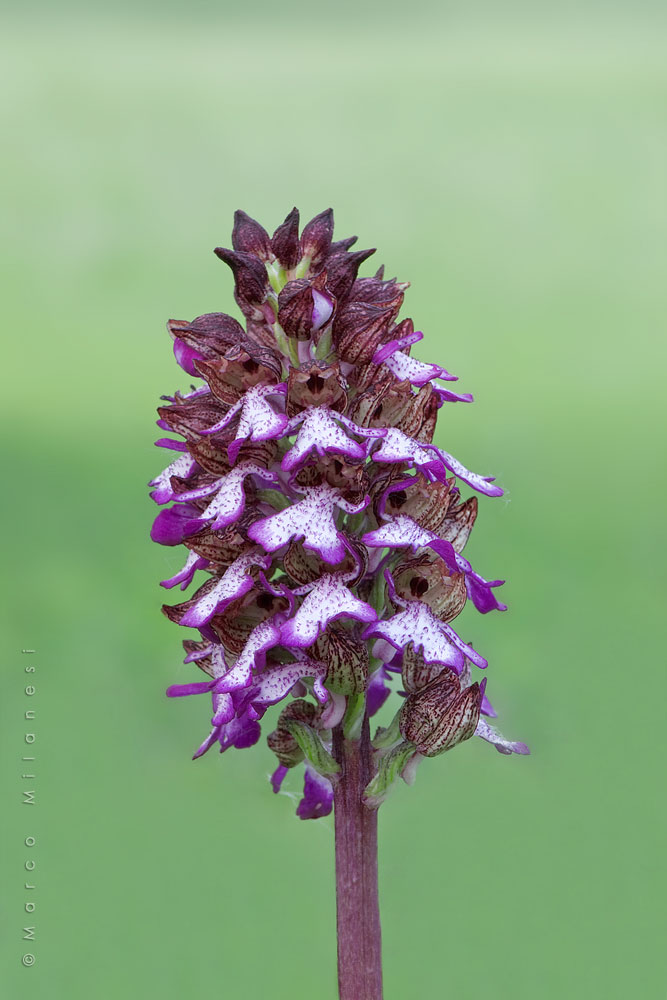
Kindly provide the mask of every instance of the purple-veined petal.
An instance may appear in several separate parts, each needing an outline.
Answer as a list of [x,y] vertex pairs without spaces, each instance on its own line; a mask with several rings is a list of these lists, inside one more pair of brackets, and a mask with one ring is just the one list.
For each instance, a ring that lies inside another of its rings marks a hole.
[[507,755],[513,753],[524,755],[530,754],[530,750],[527,745],[521,742],[507,740],[499,731],[492,726],[484,719],[480,718],[476,729],[475,734],[488,742],[492,743],[499,752]]
[[170,508],[161,511],[155,520],[151,529],[151,536],[152,540],[161,544],[171,546],[179,544],[188,536],[195,533],[201,529],[201,524],[199,520],[199,512],[193,505],[186,504],[176,504]]
[[179,572],[169,579],[162,581],[160,585],[169,589],[180,583],[182,591],[190,584],[197,570],[206,568],[209,564],[209,560],[199,556],[194,552],[189,552],[185,565]]
[[216,585],[185,613],[182,618],[180,624],[191,627],[198,627],[209,621],[216,612],[221,612],[229,604],[249,591],[253,585],[253,579],[249,572],[252,565],[260,565],[266,570],[271,560],[256,553],[249,553],[236,559],[227,569]]
[[252,630],[241,653],[232,667],[216,684],[216,691],[231,691],[246,687],[251,683],[253,667],[260,669],[265,665],[267,651],[277,645],[280,640],[280,630],[273,620],[270,619],[261,623]]
[[371,606],[357,597],[347,588],[343,579],[337,574],[325,574],[317,580],[294,616],[282,625],[280,631],[280,642],[286,646],[305,648],[311,645],[325,628],[328,623],[342,617],[350,617],[363,622],[372,622],[378,617]]
[[[344,454],[353,461],[361,461],[366,457],[367,447],[350,438],[337,421],[343,422],[348,429],[365,437],[380,437],[384,431],[361,428],[339,413],[323,406],[309,408],[298,415],[301,425],[291,449],[283,457],[282,468],[287,471],[295,470],[309,455],[312,449],[321,457],[328,453]],[[289,423],[288,431],[290,434],[297,425],[294,420]]]
[[303,797],[299,803],[296,813],[301,819],[316,819],[330,814],[333,806],[333,787],[330,781],[305,762],[304,792]]
[[337,504],[351,513],[356,513],[364,509],[368,501],[356,506],[349,504],[330,486],[324,484],[307,490],[305,499],[253,524],[248,531],[248,536],[259,544],[268,552],[274,552],[295,537],[303,540],[304,547],[318,552],[326,562],[333,564],[340,562],[345,556],[346,548],[334,520],[334,508]]
[[187,479],[194,471],[198,464],[188,454],[182,454],[161,473],[148,484],[156,487],[150,494],[153,500],[161,505],[177,498],[172,489],[170,480],[172,476]]

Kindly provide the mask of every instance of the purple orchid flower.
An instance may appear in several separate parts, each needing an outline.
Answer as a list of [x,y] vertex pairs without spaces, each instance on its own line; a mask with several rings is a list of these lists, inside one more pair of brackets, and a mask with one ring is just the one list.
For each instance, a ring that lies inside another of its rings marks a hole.
[[[267,709],[282,706],[267,743],[279,762],[270,783],[278,793],[289,770],[303,765],[304,784],[296,815],[313,820],[335,812],[339,906],[339,979],[341,1000],[381,997],[375,846],[377,809],[400,777],[411,784],[421,761],[449,751],[475,734],[503,755],[527,755],[527,745],[506,739],[488,720],[497,715],[472,667],[485,669],[488,661],[456,632],[452,623],[469,600],[482,614],[507,608],[495,595],[502,580],[485,580],[462,553],[479,510],[476,496],[465,496],[466,487],[489,498],[503,495],[493,478],[472,472],[433,441],[439,411],[445,402],[473,402],[472,394],[447,387],[457,378],[441,365],[417,360],[409,352],[423,337],[409,319],[397,320],[408,285],[383,276],[358,277],[359,266],[374,251],[351,251],[354,238],[334,241],[331,209],[313,218],[299,233],[299,214],[295,208],[272,235],[244,212],[236,212],[231,249],[217,248],[215,254],[231,268],[244,326],[231,316],[216,312],[168,324],[176,361],[189,376],[206,380],[186,393],[164,397],[157,425],[170,434],[155,443],[177,455],[150,483],[152,499],[167,506],[156,517],[150,536],[161,545],[186,547],[185,564],[161,586],[189,588],[198,572],[206,577],[190,599],[163,609],[170,619],[196,632],[184,641],[185,661],[203,671],[204,680],[170,686],[169,697],[211,696],[210,730],[193,755],[256,745]],[[392,686],[398,695],[393,720],[370,738],[369,720],[391,697]]]

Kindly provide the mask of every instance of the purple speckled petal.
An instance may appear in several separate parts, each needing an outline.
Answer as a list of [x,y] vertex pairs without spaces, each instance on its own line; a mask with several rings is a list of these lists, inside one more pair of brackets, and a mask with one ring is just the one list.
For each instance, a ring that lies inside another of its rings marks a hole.
[[151,539],[161,544],[171,546],[179,544],[187,537],[201,529],[201,524],[199,520],[199,512],[194,506],[187,504],[177,504],[159,513],[153,524],[151,531]]
[[424,446],[396,428],[387,428],[386,433],[380,444],[380,448],[373,453],[373,460],[377,462],[411,462],[419,468],[434,463],[433,455],[425,450]]
[[232,696],[225,692],[218,692],[214,691],[212,696],[213,704],[213,716],[211,722],[212,726],[218,726],[227,724],[235,717],[235,709]]
[[187,454],[182,454],[161,473],[148,484],[157,488],[150,493],[153,500],[161,505],[177,498],[172,489],[170,480],[172,476],[187,479],[195,470],[197,463]]
[[305,765],[304,794],[297,808],[296,814],[302,819],[316,819],[330,814],[333,806],[333,787],[330,781],[319,773],[306,762]]
[[273,705],[283,699],[289,692],[297,681],[305,677],[326,677],[327,669],[326,665],[314,660],[305,658],[288,664],[273,665],[266,668],[255,677],[249,697],[253,704]]
[[192,580],[197,570],[206,568],[209,564],[209,560],[199,556],[194,552],[189,552],[186,562],[182,570],[169,579],[162,581],[160,585],[168,589],[170,589],[178,584],[181,584],[181,589],[185,590]]
[[415,549],[428,545],[435,536],[432,532],[423,529],[420,525],[407,515],[398,514],[378,528],[363,535],[362,542],[369,547],[411,547]]
[[373,439],[385,437],[386,432],[385,428],[371,428],[363,427],[357,424],[348,417],[341,413],[336,412],[335,417],[351,432],[357,434],[365,438],[371,438]]
[[437,455],[441,463],[439,468],[437,463],[429,465],[426,471],[432,473],[438,479],[443,482],[447,479],[447,470],[454,473],[461,480],[483,494],[492,497],[503,496],[503,490],[492,483],[493,477],[484,477],[470,471],[451,455],[432,445],[425,445],[425,449],[429,449]]
[[399,381],[407,380],[419,387],[438,377],[444,377],[448,374],[442,366],[436,364],[422,362],[401,351],[397,351],[383,362],[392,372]]
[[311,645],[325,628],[328,623],[342,617],[350,617],[363,622],[374,622],[378,616],[371,606],[354,595],[346,586],[340,575],[326,574],[317,580],[295,615],[282,625],[280,631],[280,640],[283,645],[290,647],[305,648]]
[[209,656],[213,653],[214,647],[213,643],[200,649],[197,649],[189,653],[185,658],[183,662],[186,664],[192,662],[196,662]]
[[225,428],[238,413],[239,421],[235,438],[228,448],[229,462],[235,462],[242,445],[247,439],[254,441],[263,441],[280,437],[287,427],[288,419],[284,414],[277,413],[265,397],[281,392],[281,387],[273,385],[257,385],[248,389],[240,400],[234,404],[221,420],[202,433],[213,434]]
[[[313,449],[322,457],[329,452],[346,455],[353,461],[362,461],[366,456],[366,447],[350,438],[337,421],[343,422],[348,429],[364,437],[381,437],[385,431],[361,428],[339,413],[323,406],[309,408],[298,416],[302,422],[293,446],[283,457],[282,468],[286,471],[293,471],[307,458]],[[292,432],[296,425],[295,421],[290,421],[288,432]]]
[[202,522],[211,521],[210,530],[219,530],[230,525],[240,518],[245,508],[246,500],[243,483],[247,476],[254,475],[266,482],[276,482],[276,475],[252,461],[244,461],[214,483],[184,495],[186,499],[195,499],[195,497],[215,493],[216,495],[205,510],[200,516]]
[[278,392],[280,387],[270,385],[253,387],[245,394],[235,440],[228,447],[229,460],[233,464],[236,460],[241,447],[246,440],[257,441],[265,441],[280,437],[284,433],[289,419],[282,413],[277,413],[265,397]]
[[[372,455],[375,462],[411,462],[427,474],[445,482],[447,469],[476,490],[489,496],[500,496],[503,492],[501,488],[492,484],[487,477],[483,477],[467,469],[454,457],[430,444],[421,444],[396,428],[389,428],[378,450]],[[440,461],[434,460],[434,453]]]
[[469,645],[465,644],[451,627],[437,618],[425,603],[418,601],[410,601],[404,610],[387,620],[378,621],[364,631],[363,637],[368,638],[376,636],[386,639],[397,649],[403,649],[411,640],[417,649],[421,648],[426,662],[441,662],[460,674],[466,654],[479,668],[485,668],[488,662]]
[[514,753],[522,755],[526,755],[530,754],[530,750],[527,745],[521,742],[511,741],[507,740],[500,732],[488,723],[484,719],[480,718],[476,729],[475,734],[488,742],[492,743],[500,753],[508,755]]
[[253,667],[262,669],[266,661],[266,652],[278,644],[280,640],[280,630],[273,620],[270,619],[261,623],[252,630],[241,653],[232,667],[216,684],[216,691],[231,691],[247,687],[251,683]]
[[344,507],[351,512],[363,510],[367,503],[355,507],[346,503],[333,488],[324,484],[307,490],[305,499],[253,524],[248,531],[248,536],[259,544],[268,552],[274,552],[294,538],[301,538],[305,547],[319,553],[326,562],[336,564],[344,558],[346,550],[340,533],[336,527],[334,519],[336,505]]
[[228,409],[224,416],[215,424],[201,432],[206,435],[211,435],[219,432],[227,427],[228,425],[240,411],[243,405],[243,397],[242,397]]
[[285,777],[288,772],[288,768],[283,765],[279,765],[271,776],[270,781],[273,792],[277,794],[280,790]]
[[239,598],[249,591],[254,583],[249,571],[253,565],[261,565],[265,570],[270,565],[270,559],[255,553],[249,553],[236,559],[227,569],[216,585],[185,613],[179,624],[190,627],[198,627],[209,621],[216,612],[220,612],[233,601]]

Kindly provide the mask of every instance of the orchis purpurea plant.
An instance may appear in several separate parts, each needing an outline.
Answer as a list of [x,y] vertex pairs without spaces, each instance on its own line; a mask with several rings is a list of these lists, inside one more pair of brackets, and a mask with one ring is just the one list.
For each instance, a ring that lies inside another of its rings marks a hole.
[[[351,251],[355,238],[333,241],[333,212],[324,211],[300,230],[296,208],[272,236],[242,211],[235,214],[231,248],[214,251],[233,271],[236,301],[246,325],[221,312],[168,323],[178,364],[202,385],[163,399],[158,424],[168,434],[156,443],[177,456],[151,483],[155,502],[170,505],[159,514],[151,532],[155,542],[187,549],[184,567],[161,586],[185,590],[199,573],[204,575],[190,598],[163,608],[169,619],[193,631],[183,643],[187,660],[204,672],[204,680],[168,688],[170,697],[200,694],[212,697],[212,724],[194,755],[256,745],[267,707],[285,702],[267,742],[278,762],[270,783],[277,793],[288,770],[303,766],[304,790],[296,815],[313,820],[335,811],[339,981],[340,1000],[377,1000],[382,994],[377,876],[377,810],[398,778],[411,784],[420,760],[441,754],[476,734],[504,754],[529,752],[524,744],[507,740],[488,720],[496,715],[474,671],[487,669],[487,659],[458,635],[451,624],[469,599],[481,613],[506,609],[495,593],[502,580],[485,580],[462,554],[479,509],[476,495],[464,497],[467,488],[493,498],[503,493],[491,478],[475,474],[432,442],[440,408],[473,398],[450,388],[456,378],[440,366],[412,358],[410,348],[422,338],[410,319],[397,320],[407,285],[382,275],[358,278],[358,268],[374,251]],[[371,740],[369,721],[389,696],[392,683],[401,697],[394,720]]]

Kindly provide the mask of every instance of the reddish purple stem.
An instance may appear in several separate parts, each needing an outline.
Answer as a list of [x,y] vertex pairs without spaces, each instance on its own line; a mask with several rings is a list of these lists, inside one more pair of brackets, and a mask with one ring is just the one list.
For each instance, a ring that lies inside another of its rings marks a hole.
[[382,1000],[381,934],[378,895],[377,842],[377,811],[363,805],[362,793],[371,776],[369,723],[365,719],[360,742],[344,739],[341,725],[334,730],[334,755],[342,770],[334,790],[338,953],[338,979],[340,1000]]

